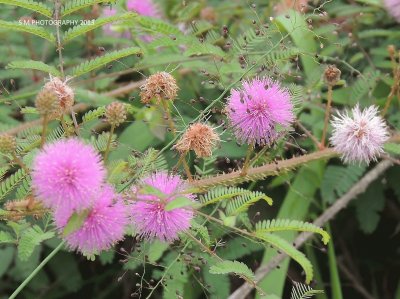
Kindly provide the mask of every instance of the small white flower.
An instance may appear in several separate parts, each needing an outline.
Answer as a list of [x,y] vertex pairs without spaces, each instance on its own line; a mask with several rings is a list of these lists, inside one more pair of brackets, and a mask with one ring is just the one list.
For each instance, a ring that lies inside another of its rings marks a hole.
[[374,106],[371,106],[361,111],[358,104],[352,109],[352,117],[346,112],[337,116],[334,116],[332,121],[333,131],[330,141],[336,151],[342,155],[342,160],[347,163],[364,162],[369,164],[371,160],[377,161],[377,159],[383,151],[383,144],[388,140],[389,136],[388,128],[384,120],[378,114],[378,108]]

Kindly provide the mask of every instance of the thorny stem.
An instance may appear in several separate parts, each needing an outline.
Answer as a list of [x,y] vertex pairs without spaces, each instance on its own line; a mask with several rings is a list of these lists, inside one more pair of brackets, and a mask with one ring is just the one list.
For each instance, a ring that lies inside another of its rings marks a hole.
[[395,94],[398,93],[399,89],[400,77],[400,70],[396,62],[396,58],[395,58],[394,54],[389,51],[390,57],[392,63],[393,71],[393,77],[394,81],[384,107],[381,114],[383,118],[387,112],[393,99]]
[[58,21],[59,20],[60,20],[61,0],[55,0],[55,6],[54,17],[56,25],[57,48],[57,51],[59,55],[59,65],[62,78],[64,78],[64,69],[63,65],[64,63],[62,53],[62,48],[60,30],[60,25]]
[[250,144],[249,143],[248,147],[245,160],[244,163],[241,173],[242,176],[246,176],[247,172],[247,171],[249,167],[250,158],[253,152],[254,144],[254,143]]
[[240,171],[236,171],[229,173],[202,179],[191,182],[191,186],[202,190],[211,187],[221,185],[232,185],[252,180],[257,180],[262,179],[268,176],[272,176],[299,166],[312,161],[323,159],[327,159],[340,155],[331,148],[326,148],[326,149],[316,152],[285,160],[277,161],[276,162],[253,168],[249,168],[246,175],[242,176]]
[[324,149],[325,147],[325,142],[328,126],[329,119],[331,110],[332,98],[332,85],[330,84],[328,84],[327,103],[327,104],[325,112],[324,126],[320,145],[320,149]]
[[30,172],[30,171],[23,161],[14,153],[10,154],[12,155],[13,161],[21,167],[25,172],[25,173],[29,174]]
[[109,153],[112,140],[113,134],[114,134],[115,126],[113,123],[111,126],[110,133],[107,143],[105,152],[104,157],[104,163],[106,163]]
[[42,148],[44,145],[46,140],[46,136],[48,120],[48,115],[46,115],[48,114],[44,115],[42,125],[42,129],[41,142],[40,147]]
[[75,114],[76,114],[73,109],[73,107],[71,107],[70,110],[71,115],[74,125],[76,135],[79,136],[79,126],[76,119]]
[[19,286],[12,294],[8,299],[15,299],[16,297],[24,288],[36,275],[57,253],[63,246],[65,243],[65,241],[62,241],[34,270]]
[[192,182],[193,181],[193,177],[190,170],[189,166],[186,161],[185,158],[186,154],[182,154],[182,161],[185,172],[188,178],[189,182]]

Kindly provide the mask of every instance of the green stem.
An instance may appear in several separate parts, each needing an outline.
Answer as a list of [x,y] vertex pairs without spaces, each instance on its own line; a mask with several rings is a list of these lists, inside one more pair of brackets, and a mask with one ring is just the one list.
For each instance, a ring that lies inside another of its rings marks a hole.
[[252,153],[253,153],[254,143],[253,143],[248,146],[248,147],[245,160],[241,173],[242,176],[246,176],[247,175],[247,171],[249,167],[250,158]]
[[109,154],[110,148],[111,143],[113,134],[114,134],[115,126],[116,125],[111,125],[110,133],[107,144],[104,156],[104,163],[106,162]]
[[20,285],[11,295],[8,299],[14,299],[24,288],[38,273],[56,254],[63,246],[65,243],[65,241],[62,241],[35,269]]
[[328,86],[327,100],[327,104],[325,114],[324,126],[322,136],[320,145],[322,149],[325,147],[325,142],[328,126],[329,119],[330,115],[332,100],[332,86],[330,83]]
[[46,115],[44,115],[43,120],[43,125],[42,123],[43,128],[42,129],[41,142],[40,146],[41,148],[43,147],[46,140],[46,135],[48,120],[48,116]]

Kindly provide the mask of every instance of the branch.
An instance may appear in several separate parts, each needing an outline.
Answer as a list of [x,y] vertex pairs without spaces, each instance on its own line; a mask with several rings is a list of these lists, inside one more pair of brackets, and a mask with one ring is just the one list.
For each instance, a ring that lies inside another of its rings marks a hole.
[[340,155],[332,149],[328,148],[317,152],[285,160],[277,161],[274,163],[248,169],[247,173],[244,177],[241,170],[198,180],[191,183],[194,188],[205,189],[215,186],[226,185],[232,185],[249,181],[260,180],[273,175],[277,175],[282,172],[288,171],[299,166],[312,161],[331,158]]
[[[346,207],[348,203],[364,192],[370,184],[386,171],[389,167],[393,165],[391,161],[385,160],[378,164],[370,171],[358,182],[344,195],[339,199],[312,223],[315,225],[322,226],[336,215],[340,211]],[[262,280],[265,276],[279,265],[287,256],[286,254],[282,253],[270,260],[268,264],[259,267],[255,273],[255,277],[257,281]],[[227,298],[230,299],[241,299],[246,297],[252,290],[254,286],[245,283]],[[303,243],[309,239],[312,235],[311,233],[302,233],[296,238],[294,243],[296,248],[300,247]]]

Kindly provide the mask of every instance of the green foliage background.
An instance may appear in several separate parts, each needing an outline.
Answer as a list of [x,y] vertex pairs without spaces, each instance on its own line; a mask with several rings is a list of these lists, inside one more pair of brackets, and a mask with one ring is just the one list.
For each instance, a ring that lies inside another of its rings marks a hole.
[[[116,132],[110,157],[108,180],[120,190],[129,179],[134,181],[155,170],[172,169],[179,157],[169,148],[175,140],[166,127],[163,112],[155,105],[148,107],[140,103],[138,86],[144,78],[158,71],[167,71],[174,75],[180,88],[173,110],[178,131],[182,133],[193,120],[207,120],[217,127],[223,141],[213,157],[203,160],[190,156],[190,164],[195,174],[206,177],[241,167],[246,148],[237,144],[225,123],[224,104],[230,88],[236,86],[241,78],[267,74],[281,80],[292,92],[298,120],[318,138],[322,135],[327,89],[321,77],[326,64],[335,64],[342,72],[342,79],[333,91],[334,109],[341,109],[359,104],[364,107],[374,104],[383,108],[394,81],[387,47],[392,44],[399,48],[399,25],[387,13],[379,0],[355,0],[310,1],[303,12],[275,9],[279,1],[193,1],[167,0],[159,3],[164,19],[147,18],[125,11],[123,0],[111,4],[122,12],[117,17],[99,18],[91,26],[62,27],[64,68],[76,93],[76,102],[82,105],[78,116],[82,137],[88,140],[101,152],[105,151],[109,133],[102,120],[106,105],[116,99],[129,105],[129,118]],[[204,226],[206,219],[199,217],[191,230],[201,242],[214,250],[225,261],[219,263],[188,239],[172,245],[157,242],[149,244],[129,236],[115,248],[96,257],[94,261],[62,249],[20,294],[20,298],[126,298],[138,296],[153,298],[226,298],[243,283],[242,277],[251,278],[258,266],[267,262],[277,254],[277,248],[291,250],[291,243],[299,230],[322,233],[300,221],[311,222],[345,193],[373,166],[343,165],[338,158],[328,161],[315,161],[276,176],[230,188],[213,188],[198,197],[206,212],[222,219],[225,225],[210,223]],[[363,298],[400,299],[399,235],[400,203],[399,168],[395,165],[325,227],[332,239],[326,247],[317,235],[303,247],[306,257],[299,252],[295,252],[306,273],[314,271],[313,289],[326,291],[315,296],[320,299]],[[52,1],[0,0],[0,131],[5,132],[39,119],[33,100],[49,75],[60,76],[54,27],[21,25],[18,21],[23,15],[45,20],[53,15]],[[0,222],[0,298],[7,298],[59,243],[52,226],[50,215],[42,218]],[[286,260],[259,284],[269,299],[290,297],[293,281],[305,281],[298,263]],[[0,156],[0,201],[21,200],[31,191],[30,178],[24,171],[8,164],[6,156]],[[254,164],[259,165],[315,151],[315,145],[295,126],[286,140],[281,140]],[[75,0],[63,3],[62,17],[73,20],[95,19],[97,10],[109,5],[107,1]],[[40,142],[40,122],[17,132],[18,152],[29,167]],[[399,100],[393,100],[386,117],[392,131],[399,131]],[[131,32],[131,39],[104,35],[101,26],[118,19],[115,30]],[[258,241],[239,235],[229,228],[233,225],[261,234]],[[54,121],[48,140],[55,140],[65,136],[64,130]],[[267,229],[291,224],[295,231],[273,234]],[[254,226],[260,219],[293,219],[300,222],[265,223]],[[394,157],[400,154],[399,145],[386,144],[386,151]],[[114,94],[114,90],[139,82],[130,92]],[[216,19],[207,19],[203,11],[211,6]],[[226,203],[220,197],[227,199],[235,197],[243,201]],[[359,293],[360,284],[372,298]],[[148,43],[142,35],[154,36]],[[275,202],[269,207],[270,197]]]

